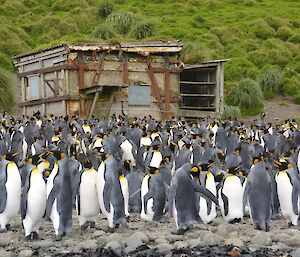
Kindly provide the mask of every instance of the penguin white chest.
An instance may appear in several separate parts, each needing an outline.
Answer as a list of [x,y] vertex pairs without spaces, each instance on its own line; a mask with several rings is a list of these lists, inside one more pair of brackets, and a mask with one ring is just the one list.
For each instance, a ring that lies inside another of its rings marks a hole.
[[[222,215],[226,218],[224,219],[228,221],[238,218],[243,218],[243,187],[241,183],[239,178],[233,175],[226,178],[223,185],[222,192],[224,195],[228,200],[228,206],[225,206],[221,196],[219,198]],[[227,212],[227,215],[224,214]]]
[[[149,174],[145,176],[142,182],[141,191],[141,199],[142,205],[141,214],[141,218],[145,220],[150,221],[152,220],[154,215],[153,208],[153,198],[149,199],[145,205],[144,196],[148,193],[149,189],[149,179],[151,178]],[[146,211],[145,209],[146,206]]]
[[125,215],[128,216],[129,216],[129,210],[128,212],[129,204],[129,196],[128,183],[127,179],[123,176],[119,176],[121,177],[119,178],[122,192],[124,199],[125,211]]
[[162,154],[158,151],[154,151],[153,154],[152,158],[150,162],[150,166],[154,167],[159,168],[160,165],[162,160]]
[[80,215],[82,215],[88,217],[93,217],[97,215],[98,214],[100,210],[99,203],[97,195],[97,172],[93,169],[91,169],[86,171],[82,174],[79,195],[80,193]]
[[18,213],[20,207],[21,193],[21,179],[19,171],[15,163],[11,162],[7,165],[7,180],[5,186],[6,186],[7,194],[7,199],[6,206],[4,210],[1,215],[6,216],[8,220],[9,220],[16,216]]
[[[199,205],[200,207],[199,211],[199,215],[204,223],[205,224],[206,224],[212,221],[216,216],[217,215],[216,210],[216,206],[213,202],[211,205],[211,209],[209,213],[208,212],[208,205],[206,200],[204,197],[200,197],[200,201]],[[213,194],[216,196],[216,186],[215,181],[213,175],[209,172],[207,175],[205,187]]]
[[[289,178],[286,172],[280,172],[276,175],[275,180],[276,180],[278,196],[280,205],[281,211],[284,217],[288,219],[289,222],[292,222],[293,225],[298,225],[298,215],[295,214],[293,209],[293,205],[292,198],[293,187]],[[299,201],[299,196],[298,198],[298,203]],[[299,211],[299,206],[298,209]]]
[[47,195],[46,190],[46,185],[41,174],[34,174],[34,172],[31,176],[30,181],[30,187],[28,192],[27,201],[27,211],[26,216],[28,215],[33,223],[35,224],[39,222],[42,218],[44,214],[46,206]]
[[135,164],[135,159],[132,153],[132,149],[133,147],[131,143],[127,140],[125,140],[120,146],[123,152],[122,159],[123,161],[130,160],[133,164],[134,166]]
[[105,180],[104,175],[105,177],[105,172],[106,166],[104,162],[101,162],[101,163],[98,170],[97,176],[97,180],[96,184],[97,188],[98,198],[99,205],[103,213],[107,214],[107,210],[106,210],[104,202],[104,198],[103,194],[104,192]]

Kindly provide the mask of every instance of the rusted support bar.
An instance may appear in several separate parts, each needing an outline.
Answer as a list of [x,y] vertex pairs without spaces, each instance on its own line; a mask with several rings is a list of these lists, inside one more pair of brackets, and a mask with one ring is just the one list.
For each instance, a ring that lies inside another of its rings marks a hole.
[[162,119],[164,118],[163,111],[164,110],[163,107],[161,100],[161,99],[158,86],[157,83],[154,73],[152,69],[150,58],[149,56],[146,60],[146,62],[148,66],[148,73],[151,83],[151,85],[152,91],[154,95],[157,100],[157,104],[160,111],[160,115]]
[[128,86],[128,62],[126,53],[123,52],[122,57],[122,82],[123,86]]
[[167,69],[169,73],[181,73],[181,69],[180,68],[172,67],[167,67],[169,68],[163,67],[152,67],[153,72],[158,73],[165,73]]
[[95,73],[92,83],[93,86],[96,86],[97,85],[99,80],[100,74],[103,64],[105,56],[105,53],[101,53],[99,57],[99,60],[96,72]]
[[78,85],[79,89],[84,88],[84,64],[81,60],[78,65],[79,66],[78,75]]
[[97,100],[99,99],[100,93],[98,90],[95,94],[92,104],[88,118],[89,119],[90,119],[94,111],[96,104]]

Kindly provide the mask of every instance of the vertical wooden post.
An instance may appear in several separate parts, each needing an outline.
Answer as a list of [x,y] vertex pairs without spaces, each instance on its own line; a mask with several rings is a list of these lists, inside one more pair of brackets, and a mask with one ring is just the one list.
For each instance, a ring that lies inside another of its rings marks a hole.
[[88,118],[89,119],[90,119],[94,111],[96,104],[97,100],[99,99],[100,93],[101,92],[97,91],[94,96],[94,97],[90,111]]
[[84,86],[84,64],[82,60],[79,61],[78,77],[78,85],[79,89],[82,89]]
[[165,111],[164,118],[165,120],[170,118],[170,104],[171,98],[170,83],[170,79],[169,62],[167,54],[164,59],[165,59]]
[[215,93],[215,112],[218,114],[220,114],[220,78],[221,74],[220,69],[221,71],[220,63],[218,63],[216,67],[216,76]]
[[220,104],[219,109],[220,107],[220,112],[221,114],[224,110],[224,62],[221,62],[220,65],[220,88],[219,92],[220,98]]

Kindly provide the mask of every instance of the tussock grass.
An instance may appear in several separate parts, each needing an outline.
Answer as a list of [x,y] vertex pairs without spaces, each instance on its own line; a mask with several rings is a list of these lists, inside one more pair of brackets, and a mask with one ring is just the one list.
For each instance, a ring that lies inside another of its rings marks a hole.
[[266,98],[271,98],[273,97],[280,92],[282,84],[282,75],[280,71],[281,70],[277,70],[273,69],[274,70],[269,69],[262,73],[258,76],[258,82]]
[[14,100],[12,86],[12,76],[10,72],[6,70],[0,69],[0,107],[1,111],[6,111],[10,112],[11,111],[13,106],[14,106]]
[[241,112],[239,107],[238,106],[234,106],[226,105],[224,106],[224,110],[222,114],[221,115],[221,119],[240,119],[241,117]]

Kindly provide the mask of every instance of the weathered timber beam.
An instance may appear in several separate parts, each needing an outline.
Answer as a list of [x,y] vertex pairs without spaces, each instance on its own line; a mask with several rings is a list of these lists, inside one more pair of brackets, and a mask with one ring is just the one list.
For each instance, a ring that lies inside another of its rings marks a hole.
[[43,68],[29,71],[18,73],[17,74],[17,78],[26,77],[30,75],[49,73],[62,70],[71,69],[77,69],[77,66],[73,64],[61,64],[63,65],[59,65],[51,67]]
[[88,118],[89,119],[90,119],[94,111],[96,104],[97,100],[99,99],[100,93],[98,90],[95,94],[92,105],[90,111]]
[[51,103],[58,102],[66,100],[79,100],[79,97],[66,95],[64,96],[50,97],[41,99],[33,100],[19,103],[18,106],[20,107],[31,106],[38,105],[46,103]]

